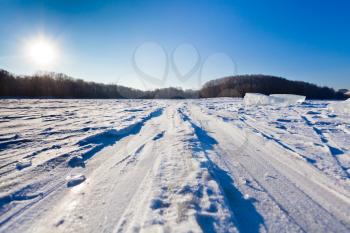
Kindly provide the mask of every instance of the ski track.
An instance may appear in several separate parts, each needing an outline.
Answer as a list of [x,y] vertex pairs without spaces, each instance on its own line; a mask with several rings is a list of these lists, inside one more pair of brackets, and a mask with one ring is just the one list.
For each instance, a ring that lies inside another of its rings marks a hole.
[[316,101],[293,106],[262,106],[245,107],[240,99],[221,98],[213,99],[177,101],[157,100],[0,100],[0,128],[0,232],[323,232],[350,232],[350,226],[350,149],[349,120],[346,116],[336,115],[327,109],[328,102]]

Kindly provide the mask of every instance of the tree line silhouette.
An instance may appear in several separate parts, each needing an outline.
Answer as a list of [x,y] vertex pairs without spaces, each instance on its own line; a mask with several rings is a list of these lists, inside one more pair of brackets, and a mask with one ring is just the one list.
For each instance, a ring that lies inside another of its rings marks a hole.
[[0,97],[5,98],[111,98],[144,99],[176,99],[199,98],[228,97],[244,97],[246,92],[269,94],[292,94],[305,95],[309,99],[346,99],[345,91],[339,91],[326,87],[319,87],[313,84],[299,81],[292,81],[279,77],[264,75],[242,75],[234,76],[213,80],[208,82],[199,90],[183,90],[180,88],[175,88],[171,87],[145,91],[114,84],[104,84],[84,81],[80,79],[74,79],[64,74],[50,72],[40,73],[33,75],[17,76],[4,70],[0,70]]
[[310,99],[346,99],[345,91],[335,91],[334,89],[327,87],[320,87],[314,84],[301,81],[292,81],[279,77],[264,75],[239,75],[213,80],[205,83],[198,93],[201,98],[226,97],[244,97],[245,93],[260,93],[268,95],[273,94],[292,94],[303,95]]
[[87,82],[80,79],[74,79],[64,74],[48,72],[40,73],[30,76],[17,76],[4,70],[0,70],[0,97],[51,98],[106,98],[149,99],[163,98],[166,99],[191,98],[198,98],[198,91],[188,90],[183,90],[180,88],[175,88],[171,87],[167,88],[157,89],[150,91],[144,91],[119,85],[111,84],[104,84],[92,82]]

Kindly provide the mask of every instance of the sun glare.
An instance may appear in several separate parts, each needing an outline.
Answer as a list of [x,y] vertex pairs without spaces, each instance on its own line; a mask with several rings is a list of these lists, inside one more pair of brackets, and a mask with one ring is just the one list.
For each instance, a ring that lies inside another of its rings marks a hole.
[[42,66],[46,66],[51,65],[56,61],[57,57],[57,50],[53,42],[52,42],[45,38],[41,37],[33,40],[28,43],[27,48],[28,56],[31,62],[35,63],[37,65]]

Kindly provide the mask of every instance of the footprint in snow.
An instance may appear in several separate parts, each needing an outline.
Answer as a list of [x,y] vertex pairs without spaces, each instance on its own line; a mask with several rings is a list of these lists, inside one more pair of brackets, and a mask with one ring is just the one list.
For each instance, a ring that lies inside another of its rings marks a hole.
[[151,209],[156,210],[156,209],[167,208],[170,206],[170,203],[165,202],[162,200],[157,198],[153,200],[152,199],[151,206],[150,205]]
[[163,130],[162,132],[156,135],[153,139],[153,141],[155,141],[161,139],[164,135],[165,132]]
[[68,162],[68,166],[73,167],[73,168],[76,167],[80,166],[81,167],[85,167],[85,165],[84,160],[82,156],[73,156]]
[[55,225],[57,227],[58,227],[64,223],[64,219],[62,219],[58,221]]
[[78,185],[82,183],[86,180],[86,177],[83,175],[76,175],[74,176],[69,176],[66,178],[67,182],[67,187],[72,187]]
[[27,167],[30,167],[32,164],[33,163],[29,160],[21,160],[23,161],[19,161],[16,165],[16,168],[19,170],[21,170]]
[[265,173],[264,176],[265,179],[278,179],[274,176],[269,174],[270,173]]

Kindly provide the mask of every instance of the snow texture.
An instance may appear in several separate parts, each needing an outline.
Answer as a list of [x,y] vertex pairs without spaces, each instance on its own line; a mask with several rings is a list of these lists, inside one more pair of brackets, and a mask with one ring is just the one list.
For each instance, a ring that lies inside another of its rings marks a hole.
[[305,101],[301,96],[267,96],[259,94],[247,94],[244,100],[231,98],[191,100],[0,100],[0,232],[327,232],[350,232],[350,118],[345,114],[338,113],[330,107],[339,102],[319,101]]

